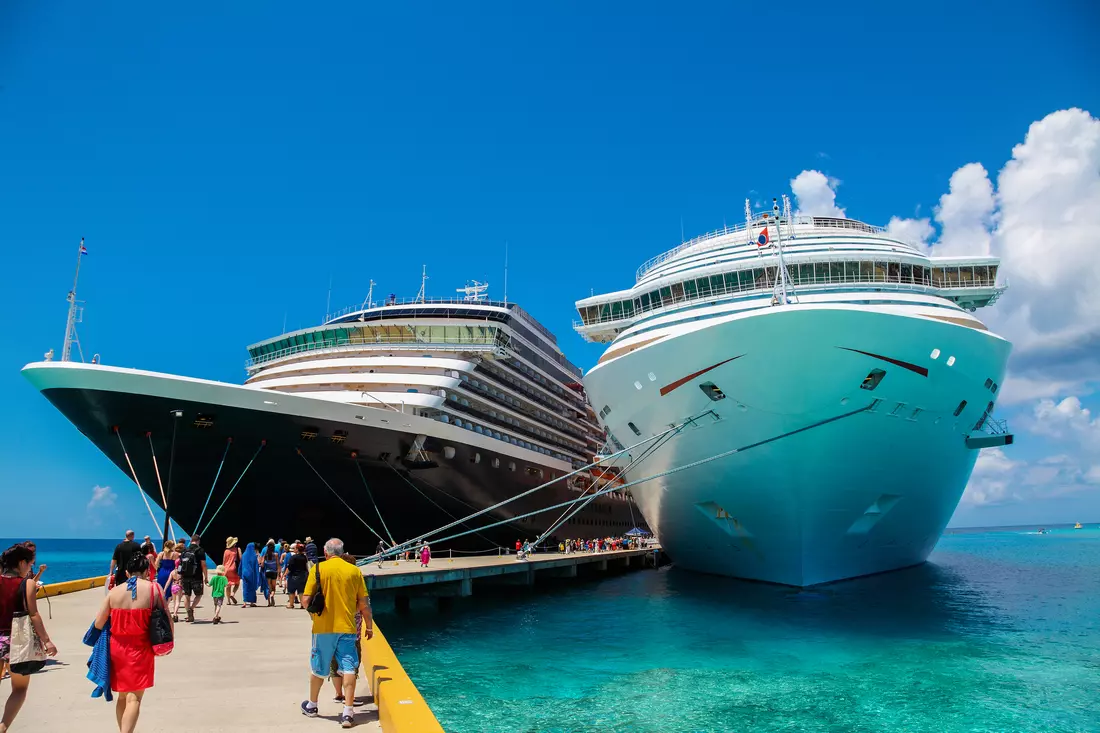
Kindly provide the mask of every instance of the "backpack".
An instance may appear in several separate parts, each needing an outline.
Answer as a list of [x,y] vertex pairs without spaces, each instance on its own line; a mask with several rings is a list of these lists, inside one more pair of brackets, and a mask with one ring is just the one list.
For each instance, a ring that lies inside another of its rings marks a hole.
[[193,548],[187,546],[181,554],[180,559],[180,576],[190,578],[199,574],[198,560]]

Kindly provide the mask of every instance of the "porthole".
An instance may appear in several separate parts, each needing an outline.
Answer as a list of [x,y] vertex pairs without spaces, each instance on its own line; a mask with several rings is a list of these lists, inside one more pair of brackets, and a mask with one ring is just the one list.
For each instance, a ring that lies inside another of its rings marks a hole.
[[649,372],[651,373],[648,373],[648,379],[652,382],[656,381],[656,376],[653,372]]
[[494,457],[491,461],[491,466],[494,468],[499,468],[500,464],[500,462],[499,458]]
[[513,462],[509,462],[508,467],[509,471],[513,471],[513,473],[516,469],[516,464]]
[[633,422],[628,422],[628,427],[634,432],[636,436],[641,436],[641,432]]
[[475,452],[470,458],[470,462],[476,464],[480,463],[480,453]]
[[455,452],[455,448],[450,446],[445,446],[443,449],[443,454],[444,458],[449,459],[453,459]]

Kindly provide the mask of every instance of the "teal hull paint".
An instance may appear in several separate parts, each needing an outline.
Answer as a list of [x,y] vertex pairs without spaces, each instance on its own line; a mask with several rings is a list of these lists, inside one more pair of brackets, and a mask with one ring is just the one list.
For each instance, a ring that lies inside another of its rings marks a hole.
[[[903,309],[879,310],[830,306],[790,306],[683,331],[595,367],[583,380],[597,412],[608,404],[607,427],[625,445],[639,440],[627,424],[632,423],[647,437],[710,408],[717,412],[698,421],[628,474],[631,481],[792,431],[875,403],[873,409],[632,488],[643,514],[677,565],[698,571],[800,586],[817,584],[914,565],[925,561],[957,506],[978,455],[964,441],[994,396],[985,386],[986,379],[1001,383],[1011,345],[987,331],[909,315]],[[659,388],[738,354],[745,354],[661,396]],[[928,369],[928,376],[847,349],[871,352]],[[873,392],[859,388],[871,368],[887,372]],[[727,397],[715,403],[698,387],[712,381]],[[958,417],[954,413],[962,399],[968,403]]]

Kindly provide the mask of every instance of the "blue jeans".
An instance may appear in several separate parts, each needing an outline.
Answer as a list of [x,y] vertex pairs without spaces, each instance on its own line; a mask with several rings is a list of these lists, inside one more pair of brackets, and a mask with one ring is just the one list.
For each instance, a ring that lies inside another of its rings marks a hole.
[[357,635],[353,633],[324,633],[312,635],[311,662],[311,671],[314,676],[322,678],[329,678],[331,671],[331,664],[334,659],[340,674],[356,674],[359,664],[359,658],[355,643],[357,639]]

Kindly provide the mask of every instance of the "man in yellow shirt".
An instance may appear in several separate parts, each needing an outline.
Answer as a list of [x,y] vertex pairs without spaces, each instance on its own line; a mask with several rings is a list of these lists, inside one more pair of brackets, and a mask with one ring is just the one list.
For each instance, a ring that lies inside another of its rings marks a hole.
[[324,608],[321,614],[312,617],[312,633],[310,698],[301,705],[303,715],[315,718],[318,714],[317,700],[325,680],[329,677],[334,658],[341,676],[345,704],[341,718],[343,728],[354,726],[354,709],[356,678],[359,660],[355,644],[357,637],[355,616],[357,611],[362,615],[365,638],[370,639],[373,635],[373,624],[362,573],[356,566],[342,559],[344,544],[341,539],[333,538],[324,544],[325,560],[311,568],[305,587],[303,606],[309,608],[311,597],[318,592],[318,573],[320,578],[320,589],[324,597]]

